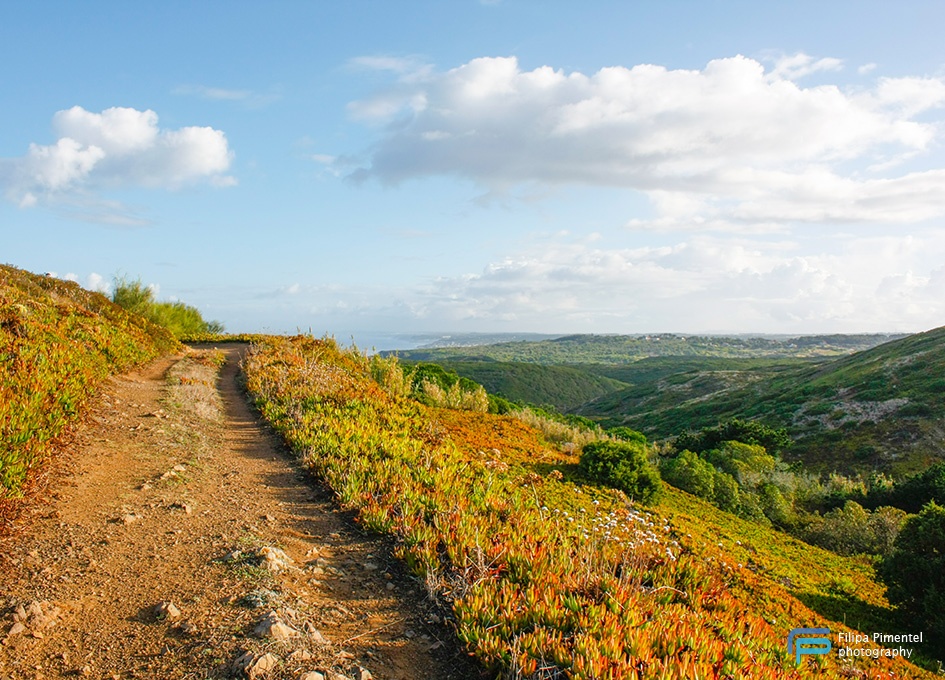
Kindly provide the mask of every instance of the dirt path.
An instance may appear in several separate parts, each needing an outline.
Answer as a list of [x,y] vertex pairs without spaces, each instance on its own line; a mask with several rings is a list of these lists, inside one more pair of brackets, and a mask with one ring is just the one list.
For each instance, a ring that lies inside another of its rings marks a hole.
[[237,348],[231,348],[215,390],[206,355],[163,358],[140,372],[112,380],[93,409],[91,423],[78,436],[73,472],[64,478],[57,501],[34,510],[16,536],[0,544],[0,678],[195,678],[256,677],[319,680],[357,679],[476,678],[481,674],[457,646],[418,582],[406,576],[383,539],[363,535],[326,492],[311,481],[256,418],[237,386]]

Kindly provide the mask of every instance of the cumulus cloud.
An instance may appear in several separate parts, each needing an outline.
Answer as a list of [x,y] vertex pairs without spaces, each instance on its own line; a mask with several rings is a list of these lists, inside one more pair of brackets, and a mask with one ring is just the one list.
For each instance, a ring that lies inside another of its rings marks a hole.
[[[795,81],[815,72],[828,74],[842,67],[840,60],[799,54],[778,59],[769,71],[757,60],[741,56],[713,60],[700,70],[671,69],[649,64],[605,68],[593,74],[569,73],[546,66],[525,72],[514,57],[475,59],[456,68],[401,80],[370,98],[350,103],[349,111],[355,118],[384,126],[367,164],[351,176],[394,184],[416,177],[447,175],[468,178],[494,192],[525,184],[583,184],[628,188],[698,204],[703,217],[720,219],[795,220],[779,211],[788,201],[809,201],[793,210],[811,219],[907,221],[945,213],[940,197],[945,191],[945,174],[938,171],[891,174],[890,169],[931,149],[940,136],[941,124],[930,116],[945,104],[945,81],[938,78],[881,78],[871,88],[847,91],[834,85],[802,86]],[[848,200],[823,209],[819,184],[841,188]]]
[[688,332],[854,332],[925,329],[942,323],[945,318],[945,268],[939,264],[945,251],[945,238],[935,234],[921,237],[879,237],[841,242],[831,251],[814,252],[795,241],[700,236],[658,247],[604,249],[588,243],[559,243],[495,262],[476,274],[442,278],[414,292],[406,308],[419,321],[497,328],[500,324],[533,331],[638,332],[665,330]]
[[191,126],[177,129],[160,129],[155,111],[116,107],[95,114],[77,106],[57,112],[53,118],[53,127],[58,139],[49,145],[31,143],[25,156],[0,160],[0,183],[8,199],[24,207],[31,207],[42,201],[65,201],[90,191],[129,186],[173,189],[201,181],[223,186],[235,183],[235,179],[227,175],[233,156],[223,132],[212,128]]
[[99,292],[106,295],[110,295],[111,291],[111,282],[103,276],[95,272],[93,272],[86,277],[84,283],[80,281],[79,276],[73,272],[67,273],[61,277],[55,272],[49,272],[46,276],[56,277],[66,281],[70,281],[78,283],[88,290],[95,292]]

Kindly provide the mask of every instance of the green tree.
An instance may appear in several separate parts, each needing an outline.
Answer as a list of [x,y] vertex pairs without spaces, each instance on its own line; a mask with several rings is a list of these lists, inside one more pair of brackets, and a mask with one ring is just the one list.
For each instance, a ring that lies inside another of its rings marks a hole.
[[716,470],[713,481],[713,501],[716,506],[723,510],[730,512],[737,512],[740,505],[740,491],[737,481],[730,475],[724,472]]
[[879,574],[888,587],[888,599],[916,620],[919,629],[923,629],[931,640],[935,654],[940,658],[945,657],[945,508],[931,501],[919,513],[908,518],[896,538],[893,551],[880,565]]
[[717,447],[705,452],[705,458],[716,467],[728,473],[738,480],[741,486],[756,486],[773,472],[777,465],[777,459],[767,453],[766,449],[759,445],[748,444],[738,441],[724,441]]
[[774,454],[778,454],[788,447],[792,442],[785,429],[775,429],[755,421],[741,420],[736,418],[721,423],[714,427],[704,428],[697,432],[688,432],[680,435],[674,440],[674,445],[677,450],[688,449],[698,453],[716,448],[724,442],[735,441],[763,447],[768,451]]
[[945,505],[945,461],[931,466],[922,472],[897,484],[893,490],[889,492],[892,504],[911,512],[916,512],[931,500],[940,505]]
[[716,475],[715,468],[692,451],[685,450],[675,457],[665,460],[661,467],[661,476],[667,482],[678,488],[704,499],[712,499],[715,491],[714,479]]
[[580,459],[580,471],[590,480],[622,490],[634,499],[646,503],[653,503],[660,494],[662,483],[657,469],[648,462],[646,447],[637,442],[597,441],[586,444],[583,448]]

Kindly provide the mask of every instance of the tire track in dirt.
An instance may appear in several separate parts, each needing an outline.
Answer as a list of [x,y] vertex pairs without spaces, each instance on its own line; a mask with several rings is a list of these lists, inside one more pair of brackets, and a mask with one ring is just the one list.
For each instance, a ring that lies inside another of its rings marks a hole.
[[[481,678],[481,670],[468,659],[419,584],[391,557],[388,540],[364,534],[283,448],[275,435],[260,423],[237,384],[239,347],[230,347],[216,387],[199,351],[159,360],[139,372],[113,379],[92,409],[88,424],[78,436],[72,474],[63,478],[57,501],[34,509],[18,532],[0,545],[0,679],[76,677],[107,678],[213,678],[249,676],[296,679],[317,670],[326,678]],[[180,615],[157,616],[155,606],[171,602]]]

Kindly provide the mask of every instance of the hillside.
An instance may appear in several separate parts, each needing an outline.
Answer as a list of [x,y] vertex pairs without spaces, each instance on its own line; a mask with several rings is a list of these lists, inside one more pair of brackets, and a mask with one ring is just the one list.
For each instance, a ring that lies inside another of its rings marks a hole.
[[100,294],[87,291],[75,283],[33,274],[13,267],[0,265],[0,518],[26,493],[46,462],[55,456],[62,437],[83,412],[88,400],[108,375],[121,372],[181,346],[168,332],[119,307]]
[[[404,378],[395,364],[340,351],[332,342],[301,337],[267,341],[246,363],[248,385],[262,411],[304,461],[370,529],[392,534],[407,565],[427,583],[432,595],[451,605],[459,636],[491,671],[504,677],[641,678],[745,677],[762,678],[808,678],[783,651],[786,632],[796,626],[829,625],[832,630],[896,630],[904,625],[888,607],[868,563],[831,554],[733,517],[672,488],[658,505],[644,508],[619,491],[588,484],[578,470],[576,457],[548,445],[535,429],[512,417],[424,406],[406,397]],[[841,662],[827,656],[820,665],[828,677],[922,677],[924,672],[895,660]]]
[[755,418],[775,427],[786,427],[796,442],[787,457],[803,461],[816,469],[885,469],[899,474],[920,470],[943,457],[945,391],[945,327],[886,343],[845,357],[819,363],[758,365],[744,370],[694,369],[675,374],[654,372],[650,380],[600,398],[578,409],[581,414],[602,420],[605,425],[630,425],[654,437],[668,437],[689,429],[697,429],[731,417]]
[[807,336],[795,337],[690,336],[669,333],[645,335],[572,335],[535,342],[511,342],[471,347],[405,350],[381,353],[385,355],[395,354],[405,360],[435,362],[490,360],[498,361],[564,365],[575,364],[629,364],[647,357],[733,357],[750,358],[773,357],[812,357],[839,356],[866,349],[902,336],[884,334]]
[[552,405],[560,411],[571,410],[597,398],[625,388],[627,384],[619,380],[575,367],[492,361],[445,361],[438,364],[443,367],[482,385],[488,392],[512,401],[540,405]]

